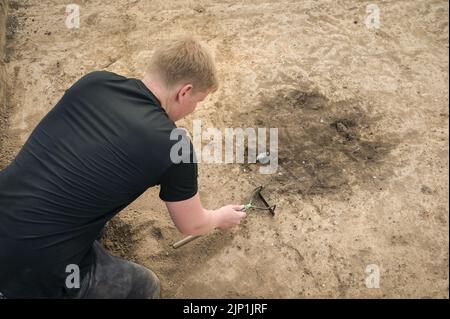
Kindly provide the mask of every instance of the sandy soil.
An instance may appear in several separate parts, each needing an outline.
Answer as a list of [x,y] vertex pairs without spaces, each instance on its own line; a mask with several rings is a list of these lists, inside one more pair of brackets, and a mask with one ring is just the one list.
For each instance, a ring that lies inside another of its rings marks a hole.
[[[6,82],[7,74],[6,76],[5,55],[6,29],[7,13],[7,5],[6,0],[0,0],[0,150],[2,150],[2,141],[7,138],[6,134],[4,133],[4,129],[6,126],[6,118],[7,120],[6,111]],[[1,157],[2,155],[0,151],[0,165],[3,165]]]
[[[191,129],[193,119],[201,119],[205,127],[278,127],[280,136],[280,170],[274,175],[259,175],[257,165],[222,164],[201,164],[199,172],[200,194],[206,207],[213,208],[233,202],[244,203],[255,185],[266,185],[266,196],[278,207],[275,217],[265,213],[251,213],[238,230],[206,236],[177,250],[170,248],[173,242],[182,238],[173,225],[154,188],[149,190],[114,219],[104,242],[111,251],[153,269],[161,277],[163,298],[204,297],[344,298],[359,297],[448,298],[448,231],[448,80],[448,1],[379,1],[381,28],[369,29],[365,25],[367,1],[256,1],[241,3],[237,1],[170,1],[118,0],[108,4],[99,0],[72,1],[81,5],[81,28],[69,30],[65,26],[65,0],[11,1],[7,33],[8,121],[4,123],[0,164],[4,167],[14,156],[35,126],[74,81],[89,71],[103,69],[139,78],[156,41],[171,35],[193,33],[207,43],[214,53],[220,70],[221,89],[203,103],[198,111],[179,125]],[[380,270],[380,287],[373,289],[365,287],[366,266],[376,264]]]

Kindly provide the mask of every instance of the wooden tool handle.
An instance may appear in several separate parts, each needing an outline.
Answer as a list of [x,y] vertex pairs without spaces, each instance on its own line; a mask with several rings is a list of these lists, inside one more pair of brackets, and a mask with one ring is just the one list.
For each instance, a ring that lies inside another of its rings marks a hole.
[[178,248],[196,239],[201,236],[196,236],[190,235],[181,240],[177,242],[172,245],[174,249]]

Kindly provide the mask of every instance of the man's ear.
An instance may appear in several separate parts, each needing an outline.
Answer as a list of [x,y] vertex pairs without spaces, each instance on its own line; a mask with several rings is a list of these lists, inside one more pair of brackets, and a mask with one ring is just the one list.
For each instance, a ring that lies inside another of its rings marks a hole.
[[193,86],[192,84],[187,84],[183,86],[182,86],[180,90],[179,89],[178,98],[185,97],[187,93],[188,93],[192,90]]

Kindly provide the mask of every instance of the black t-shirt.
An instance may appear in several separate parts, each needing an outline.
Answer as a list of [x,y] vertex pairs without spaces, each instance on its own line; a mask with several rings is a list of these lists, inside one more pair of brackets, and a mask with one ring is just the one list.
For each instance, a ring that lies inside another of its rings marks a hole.
[[[60,297],[66,278],[66,266],[70,264],[79,265],[82,274],[86,272],[91,262],[91,246],[106,222],[150,187],[160,184],[160,198],[165,201],[179,201],[191,198],[197,193],[197,163],[172,163],[169,152],[177,140],[171,140],[170,135],[175,126],[154,94],[139,79],[127,78],[107,71],[98,71],[86,75],[69,88],[54,108],[42,119],[16,157],[7,168],[0,172],[0,292],[7,297]],[[189,160],[194,158],[192,145],[189,141],[191,151]]]

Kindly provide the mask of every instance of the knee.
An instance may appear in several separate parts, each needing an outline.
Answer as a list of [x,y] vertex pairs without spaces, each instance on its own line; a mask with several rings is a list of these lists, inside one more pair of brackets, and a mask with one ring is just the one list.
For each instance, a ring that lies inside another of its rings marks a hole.
[[149,299],[158,299],[160,298],[161,290],[161,284],[159,279],[157,275],[152,271],[148,269],[149,275],[149,280],[151,284],[149,286]]
[[133,291],[131,294],[131,298],[148,299],[159,299],[160,297],[161,287],[160,280],[154,272],[147,268],[140,266],[139,269],[139,274],[136,278]]

